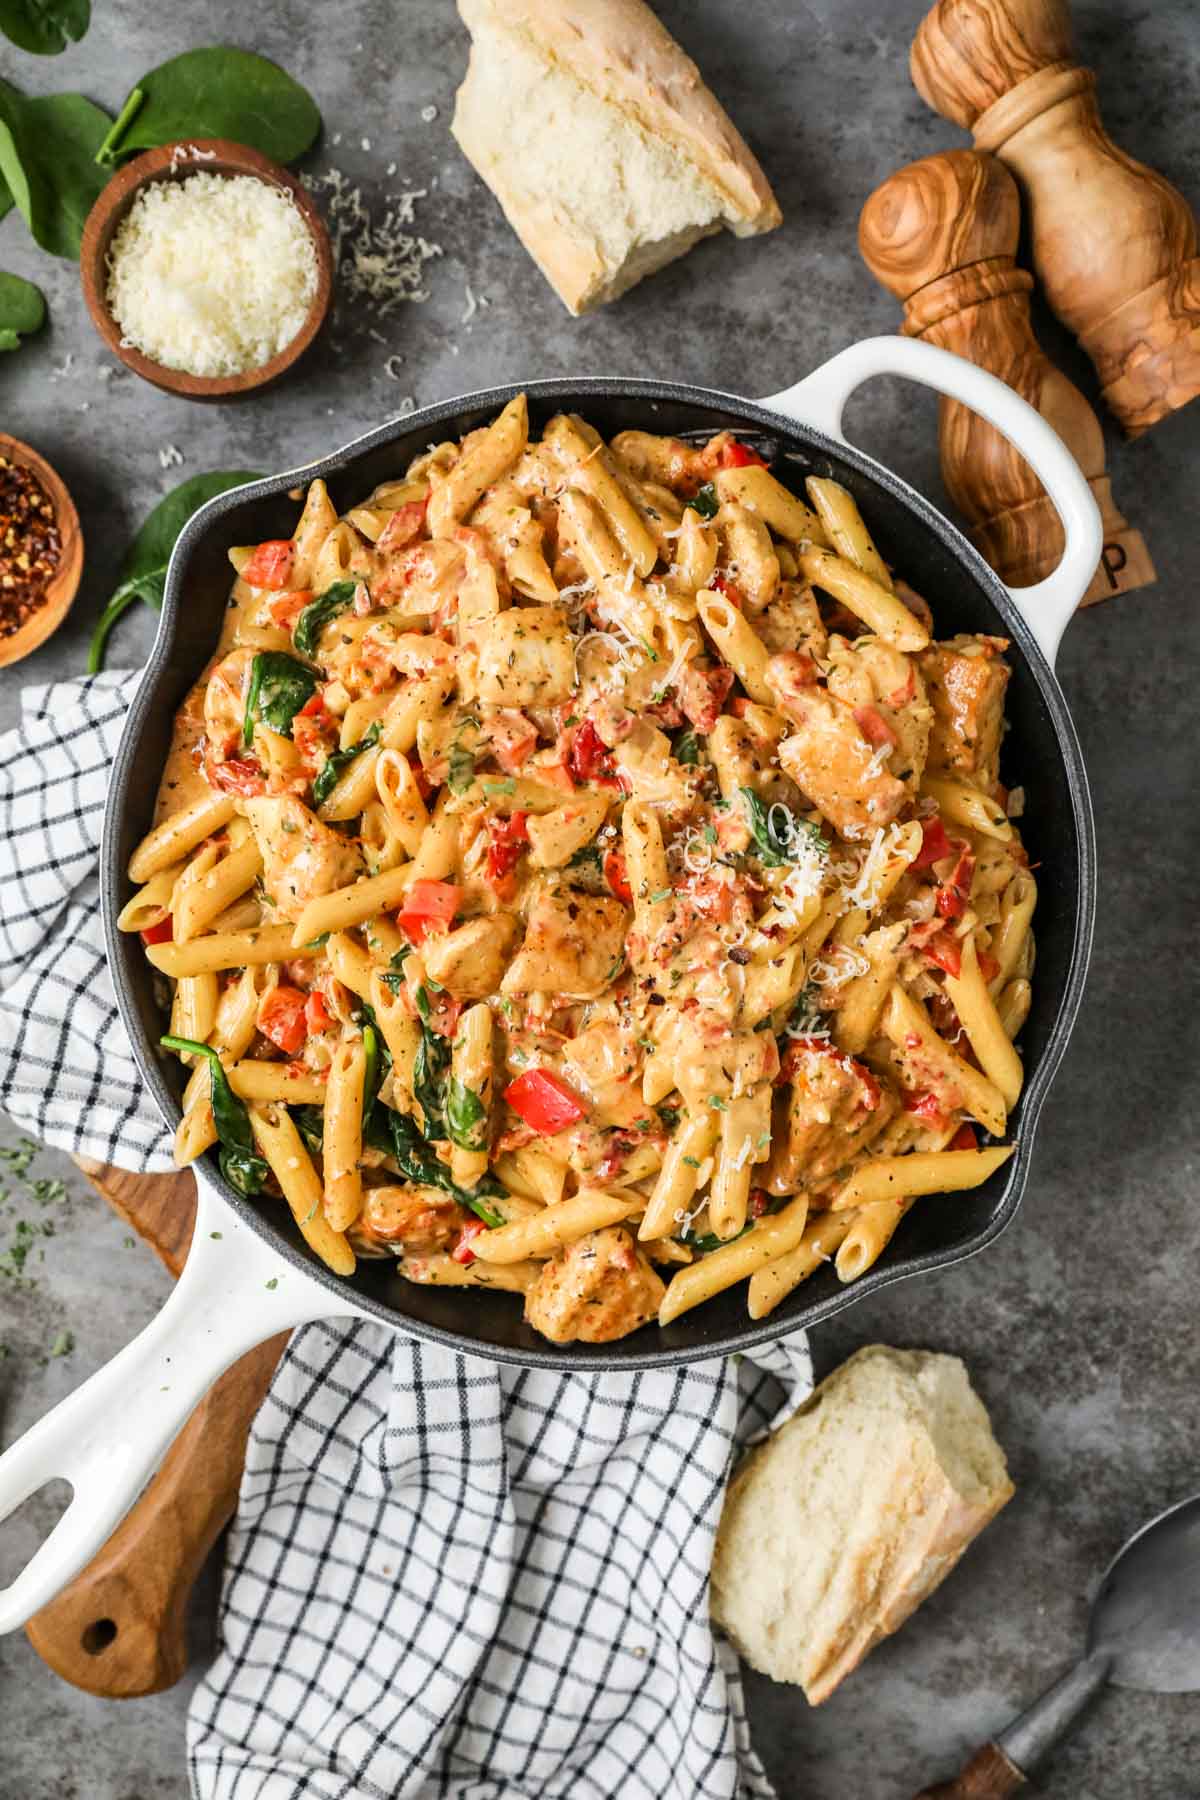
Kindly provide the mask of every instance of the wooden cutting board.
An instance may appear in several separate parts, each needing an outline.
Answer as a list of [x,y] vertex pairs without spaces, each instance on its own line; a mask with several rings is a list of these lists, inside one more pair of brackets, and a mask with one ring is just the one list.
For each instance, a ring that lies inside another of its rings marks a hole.
[[[191,1591],[208,1555],[235,1508],[249,1428],[288,1338],[284,1332],[246,1354],[224,1374],[192,1414],[145,1492],[92,1563],[26,1626],[28,1638],[42,1659],[67,1682],[101,1697],[128,1698],[162,1691],[180,1680],[187,1666],[186,1619]],[[144,1177],[77,1158],[83,1172],[123,1220],[153,1248],[173,1275],[179,1276],[190,1244],[195,1216],[195,1184],[190,1172]]]

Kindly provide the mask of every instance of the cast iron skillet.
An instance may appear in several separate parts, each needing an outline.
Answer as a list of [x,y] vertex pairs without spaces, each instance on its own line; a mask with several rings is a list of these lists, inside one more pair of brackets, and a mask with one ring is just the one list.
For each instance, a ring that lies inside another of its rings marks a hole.
[[[1004,779],[1029,795],[1021,830],[1038,871],[1037,966],[1032,1008],[1022,1038],[1027,1085],[1010,1122],[1018,1153],[974,1193],[926,1199],[913,1210],[875,1268],[845,1288],[827,1266],[757,1325],[746,1318],[744,1288],[736,1288],[675,1321],[602,1346],[550,1344],[523,1324],[518,1296],[408,1285],[389,1261],[363,1262],[350,1285],[328,1272],[307,1249],[279,1201],[242,1198],[224,1183],[211,1156],[198,1168],[201,1210],[188,1267],[169,1304],[140,1338],[0,1459],[0,1516],[49,1475],[63,1475],[91,1491],[81,1518],[78,1499],[18,1582],[0,1597],[0,1630],[22,1621],[76,1573],[116,1523],[184,1417],[222,1368],[248,1347],[290,1323],[341,1313],[370,1318],[449,1348],[509,1362],[577,1371],[646,1368],[723,1355],[816,1323],[891,1282],[948,1266],[990,1245],[1013,1219],[1026,1183],[1037,1119],[1078,1010],[1090,946],[1094,908],[1094,837],[1087,783],[1074,730],[1048,660],[1100,557],[1099,517],[1079,470],[1052,431],[1009,389],[956,357],[894,337],[854,345],[796,387],[761,404],[706,390],[652,381],[599,378],[527,382],[532,436],[557,410],[578,410],[605,435],[635,427],[703,439],[726,427],[772,456],[777,474],[801,491],[806,474],[832,475],[853,493],[885,558],[931,603],[939,638],[961,631],[996,633],[1012,642]],[[110,964],[122,1015],[149,1088],[170,1128],[180,1119],[181,1069],[157,1047],[165,1024],[139,940],[114,925],[131,889],[125,871],[132,850],[148,828],[175,710],[213,649],[230,581],[227,547],[290,535],[298,510],[288,491],[323,476],[340,511],[390,477],[431,442],[458,437],[491,419],[519,387],[512,385],[441,403],[385,426],[306,468],[255,483],[211,501],[184,528],[171,561],[158,640],[124,732],[112,777],[102,853],[102,894]],[[1064,560],[1049,580],[1014,597],[952,526],[902,481],[840,438],[841,409],[848,394],[870,374],[906,373],[982,411],[1022,449],[1052,495],[1067,528]],[[120,1470],[112,1471],[114,1434],[126,1447]],[[138,1379],[137,1417],[130,1410],[129,1374]],[[154,1376],[170,1364],[167,1399]]]

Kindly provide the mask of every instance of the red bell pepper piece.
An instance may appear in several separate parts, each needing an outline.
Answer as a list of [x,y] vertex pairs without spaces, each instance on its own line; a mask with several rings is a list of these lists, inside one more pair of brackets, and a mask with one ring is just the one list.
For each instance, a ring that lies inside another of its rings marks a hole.
[[721,468],[740,468],[750,466],[768,467],[767,461],[760,454],[735,439],[724,445],[721,452]]
[[322,689],[317,689],[299,710],[296,716],[304,718],[315,718],[325,710],[323,694]]
[[719,573],[710,577],[709,588],[723,595],[733,606],[740,610],[744,610],[745,602],[744,594],[737,584],[724,575]]
[[222,762],[208,761],[205,766],[206,774],[211,784],[225,791],[244,798],[260,796],[266,792],[267,784],[266,777],[258,763],[250,759],[228,758]]
[[305,1025],[308,1034],[318,1034],[328,1029],[335,1021],[327,1006],[324,995],[318,990],[314,989],[307,996],[305,1004]]
[[173,937],[173,917],[169,913],[156,924],[143,930],[139,934],[144,944],[151,945],[172,941]]
[[393,512],[377,541],[376,549],[384,554],[407,546],[420,533],[429,501],[428,493],[423,499],[403,504]]
[[593,781],[606,786],[618,785],[612,762],[612,754],[590,719],[584,719],[574,732],[567,754],[567,767],[572,778],[577,782]]
[[939,886],[936,898],[937,911],[944,918],[957,918],[965,912],[974,875],[975,859],[968,844],[955,839],[955,846],[958,850],[958,857],[949,879]]
[[267,540],[257,546],[242,571],[242,579],[250,586],[275,590],[282,590],[288,588],[296,557],[296,551],[293,539],[281,540]]
[[314,596],[311,590],[287,590],[269,603],[268,610],[273,622],[290,633],[300,612],[313,601]]
[[949,931],[944,929],[923,945],[923,953],[938,967],[954,978],[961,976],[961,942]]
[[509,898],[514,890],[513,871],[520,858],[523,849],[529,842],[526,812],[518,811],[507,817],[497,815],[488,818],[487,825],[489,841],[486,865],[486,879],[502,898]]
[[613,895],[624,904],[630,907],[633,903],[633,896],[629,886],[625,859],[623,851],[619,849],[612,849],[603,856],[603,871],[605,879]]
[[449,927],[460,905],[461,891],[456,884],[432,880],[420,880],[413,883],[397,916],[397,923],[415,947],[421,945],[436,927]]
[[936,1127],[945,1123],[945,1110],[935,1094],[930,1091],[917,1095],[909,1094],[905,1096],[905,1112],[914,1115],[932,1126]]
[[921,849],[913,863],[913,868],[927,868],[952,854],[952,848],[939,814],[922,822],[923,841]]
[[285,985],[278,985],[267,993],[260,1004],[257,1021],[259,1030],[278,1048],[291,1058],[300,1050],[306,1038],[306,1012],[307,996],[298,989]]
[[512,1082],[505,1091],[505,1099],[522,1120],[541,1135],[552,1135],[577,1123],[585,1117],[586,1110],[566,1082],[549,1070],[538,1068],[526,1071]]
[[464,1223],[458,1239],[450,1253],[453,1260],[467,1267],[477,1259],[471,1247],[471,1241],[487,1228],[480,1218],[470,1218]]
[[951,1140],[948,1148],[952,1150],[978,1150],[978,1142],[975,1130],[971,1124],[964,1122]]

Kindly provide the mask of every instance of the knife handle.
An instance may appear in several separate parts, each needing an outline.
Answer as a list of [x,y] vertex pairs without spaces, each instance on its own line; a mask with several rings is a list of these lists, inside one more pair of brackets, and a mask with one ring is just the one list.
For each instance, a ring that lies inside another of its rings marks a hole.
[[1026,1777],[994,1742],[989,1742],[974,1754],[956,1778],[923,1790],[915,1800],[1004,1800],[1025,1784]]

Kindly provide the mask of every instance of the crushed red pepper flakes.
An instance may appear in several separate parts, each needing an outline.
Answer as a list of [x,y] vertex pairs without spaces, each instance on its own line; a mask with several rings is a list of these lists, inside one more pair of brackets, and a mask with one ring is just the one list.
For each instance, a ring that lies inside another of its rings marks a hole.
[[61,560],[61,542],[54,505],[42,482],[33,470],[0,454],[0,639],[16,633],[45,600],[48,588]]

